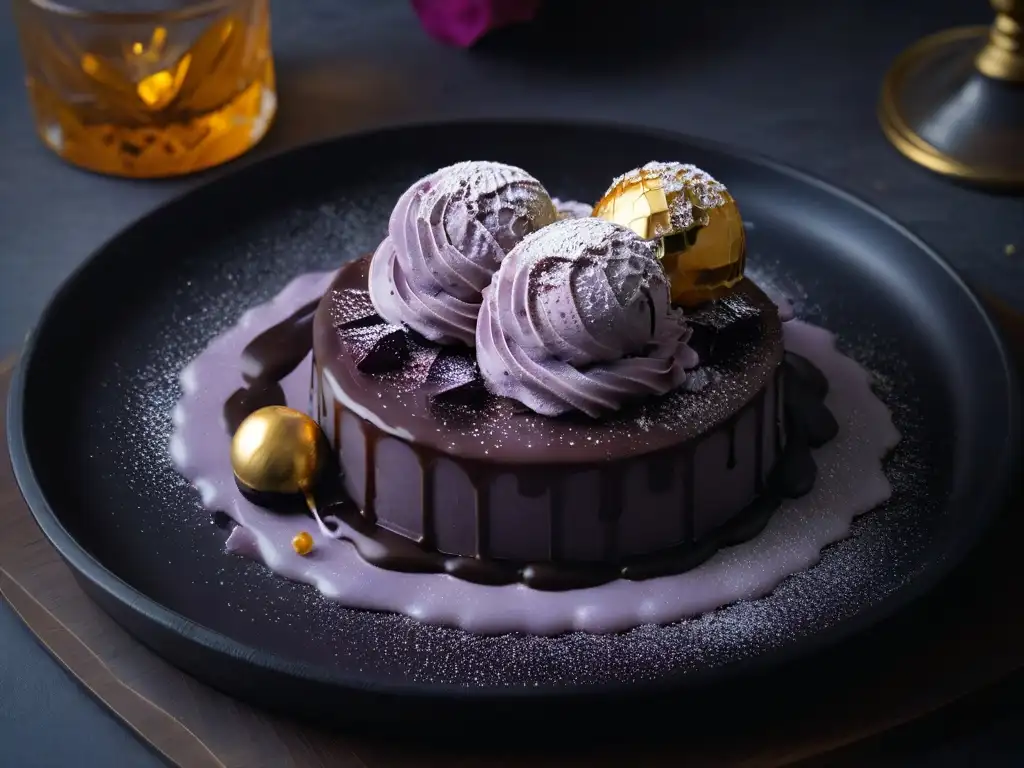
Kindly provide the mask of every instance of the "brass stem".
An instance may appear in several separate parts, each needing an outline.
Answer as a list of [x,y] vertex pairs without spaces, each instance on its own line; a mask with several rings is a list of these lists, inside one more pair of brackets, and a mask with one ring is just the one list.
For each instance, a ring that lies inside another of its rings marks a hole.
[[991,78],[1020,83],[1024,83],[1024,0],[989,0],[996,13],[996,18],[992,26],[987,44],[977,56],[976,65],[980,72]]

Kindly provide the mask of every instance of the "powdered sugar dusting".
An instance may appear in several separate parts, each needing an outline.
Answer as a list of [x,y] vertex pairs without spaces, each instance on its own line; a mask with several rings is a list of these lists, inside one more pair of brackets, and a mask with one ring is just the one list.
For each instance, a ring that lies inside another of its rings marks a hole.
[[390,323],[408,326],[435,343],[463,343],[472,347],[481,294],[507,253],[528,234],[557,220],[555,209],[544,186],[522,169],[494,162],[464,162],[442,168],[416,182],[400,195],[389,219],[388,235],[377,248],[371,263],[369,286],[371,300],[378,313]]
[[690,229],[696,224],[706,226],[708,222],[707,211],[725,204],[727,200],[726,187],[707,172],[693,165],[676,162],[652,161],[615,178],[605,194],[612,192],[618,185],[630,183],[645,176],[656,176],[661,182],[662,188],[669,198],[669,229],[658,232],[659,236]]
[[449,167],[436,185],[424,193],[423,210],[430,211],[443,202],[443,217],[445,229],[454,244],[470,258],[474,256],[475,237],[468,223],[475,220],[492,236],[506,253],[528,234],[554,221],[557,215],[549,195],[540,182],[522,168],[489,161],[465,161]]
[[626,227],[596,218],[581,218],[560,221],[556,224],[527,236],[509,256],[506,269],[531,269],[543,259],[552,257],[573,261],[586,259],[603,266],[614,260],[632,257],[656,261],[656,245],[652,242],[643,240]]
[[595,218],[561,220],[527,238],[510,253],[485,292],[476,333],[477,362],[490,392],[520,402],[538,414],[553,416],[574,411],[594,417],[620,410],[627,402],[651,395],[663,395],[679,387],[698,358],[686,343],[690,334],[681,312],[672,308],[668,280],[656,255],[655,245],[623,226]]
[[584,218],[592,216],[593,212],[593,206],[587,203],[574,200],[564,200],[557,198],[552,198],[559,219],[569,219]]
[[653,171],[664,179],[665,189],[670,192],[687,191],[693,196],[695,204],[700,208],[706,210],[722,206],[726,201],[726,187],[707,172],[693,165],[674,162],[662,162],[652,161],[643,166],[643,170]]
[[[809,495],[783,505],[761,535],[745,544],[723,550],[701,566],[684,574],[638,582],[618,581],[594,588],[560,593],[535,591],[522,586],[487,587],[440,575],[407,574],[383,570],[366,563],[347,544],[315,534],[317,557],[303,558],[290,549],[296,521],[256,507],[241,496],[232,478],[229,455],[230,440],[218,417],[225,399],[242,383],[239,352],[252,337],[279,321],[326,289],[323,274],[296,279],[273,301],[246,313],[242,322],[214,340],[180,375],[184,395],[176,407],[172,457],[176,467],[195,487],[203,489],[203,502],[209,509],[224,510],[245,530],[231,535],[231,549],[258,559],[283,577],[312,584],[327,598],[347,606],[402,613],[423,622],[461,627],[474,633],[495,634],[516,631],[548,636],[576,629],[588,633],[615,632],[648,623],[665,624],[741,600],[751,600],[768,593],[787,576],[816,564],[821,548],[846,536],[853,518],[883,502],[892,492],[879,461],[900,439],[886,408],[871,392],[868,372],[836,350],[832,333],[794,320],[785,325],[786,348],[812,359],[832,385],[826,402],[840,424],[840,436],[815,453],[820,479]],[[308,406],[309,360],[281,382],[289,404],[302,410]],[[720,614],[703,617],[699,626],[726,643],[729,633]],[[630,644],[656,654],[658,643],[646,628],[630,636]],[[581,636],[572,641],[576,646],[597,642]],[[458,644],[467,653],[473,652],[466,639]]]

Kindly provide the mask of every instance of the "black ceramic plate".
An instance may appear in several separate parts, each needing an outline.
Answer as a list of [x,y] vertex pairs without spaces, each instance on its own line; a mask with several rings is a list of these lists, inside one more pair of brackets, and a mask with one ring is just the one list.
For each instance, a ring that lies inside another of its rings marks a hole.
[[[97,601],[130,631],[169,660],[230,693],[297,711],[350,717],[357,699],[363,712],[439,712],[442,704],[597,698],[704,684],[790,660],[863,629],[929,588],[970,550],[995,514],[1014,459],[1017,407],[1007,354],[977,300],[931,250],[883,215],[823,183],[775,164],[664,133],[608,126],[502,122],[425,126],[367,134],[302,149],[229,174],[143,218],[97,253],[61,288],[31,337],[11,395],[10,440],[18,480],[40,526]],[[526,166],[557,196],[593,201],[616,174],[654,158],[697,163],[728,184],[750,223],[749,262],[807,299],[802,314],[840,333],[843,347],[873,371],[904,438],[887,467],[896,492],[886,507],[859,519],[852,537],[826,550],[819,565],[784,582],[771,596],[667,627],[646,627],[617,636],[478,637],[392,615],[347,610],[325,601],[310,587],[282,581],[255,564],[223,554],[224,536],[167,460],[170,410],[178,397],[177,372],[217,334],[303,271],[333,267],[376,246],[396,195],[422,174],[454,161],[484,158]]]

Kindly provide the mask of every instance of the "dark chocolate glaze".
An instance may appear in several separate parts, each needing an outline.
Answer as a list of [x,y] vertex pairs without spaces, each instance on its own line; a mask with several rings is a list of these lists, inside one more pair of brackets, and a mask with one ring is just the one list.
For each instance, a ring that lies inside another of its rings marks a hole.
[[[396,360],[388,341],[396,331],[375,313],[366,290],[369,259],[362,259],[343,266],[327,292],[314,325],[314,346],[320,370],[330,374],[351,402],[383,419],[389,433],[411,437],[406,441],[462,462],[472,461],[500,466],[516,465],[595,464],[674,449],[717,428],[755,400],[778,368],[782,355],[781,324],[775,304],[750,281],[740,282],[729,296],[687,313],[694,333],[691,343],[703,361],[713,361],[714,374],[727,379],[729,386],[708,387],[706,392],[675,391],[664,396],[643,399],[599,420],[574,413],[552,419],[534,413],[513,401],[488,395],[477,372],[473,349],[457,346],[440,348],[407,332],[401,360]],[[370,371],[366,365],[370,359],[386,361],[384,366]]]
[[[785,449],[770,473],[760,496],[739,514],[695,542],[690,535],[683,544],[641,557],[614,559],[614,539],[608,538],[608,563],[559,562],[555,551],[549,563],[518,563],[495,559],[452,556],[429,550],[429,541],[416,542],[376,526],[348,499],[336,478],[328,482],[318,493],[323,512],[336,516],[364,535],[365,539],[341,538],[352,545],[365,561],[382,568],[404,572],[443,573],[484,585],[524,584],[535,589],[558,591],[596,586],[618,578],[639,580],[681,573],[698,566],[721,548],[744,542],[759,534],[784,498],[796,498],[808,492],[814,484],[817,469],[810,449],[822,443],[811,441],[809,424],[819,418],[827,388],[808,378],[821,375],[807,359],[787,353],[781,368],[787,385],[781,409],[787,434]],[[294,512],[297,504],[287,499],[275,500],[250,494],[254,502]],[[613,522],[617,511],[609,506],[600,512]],[[832,429],[825,441],[835,436],[839,427],[829,413]],[[615,474],[609,474],[608,484],[618,482]],[[789,387],[797,379],[802,385]]]
[[[663,396],[639,400],[599,420],[575,413],[553,419],[537,415],[515,401],[489,395],[478,372],[473,350],[462,346],[438,347],[403,329],[385,323],[375,312],[366,290],[368,261],[364,259],[345,265],[336,276],[314,319],[315,388],[319,394],[315,415],[345,464],[347,489],[357,504],[370,507],[379,526],[451,556],[542,561],[551,553],[559,560],[613,562],[625,557],[649,554],[706,535],[706,495],[695,488],[704,476],[702,452],[709,437],[719,434],[731,438],[733,456],[722,469],[727,473],[738,467],[737,482],[749,488],[749,498],[760,492],[783,443],[782,430],[765,432],[781,422],[777,400],[782,388],[778,375],[783,353],[781,325],[776,305],[754,284],[745,280],[727,297],[687,312],[694,334],[691,344],[704,361],[681,389]],[[543,554],[527,540],[503,533],[516,524],[512,501],[491,498],[491,479],[510,476],[516,484],[516,495],[528,506],[531,498],[546,496],[563,504],[532,507],[548,518],[545,532],[536,531],[534,542],[544,539]],[[638,526],[638,498],[628,491],[640,476],[647,478],[643,492],[679,511],[676,522],[659,528],[666,541],[637,545],[646,534]],[[399,484],[407,487],[411,475],[421,479],[420,489],[395,507],[393,485],[377,486],[388,471],[399,471]],[[403,470],[392,470],[372,460],[383,450],[394,450],[392,439],[403,446]],[[583,475],[594,477],[601,487],[585,502],[593,511],[573,507]],[[585,529],[552,530],[572,517],[590,518]],[[435,487],[446,468],[440,461],[456,465],[458,477],[447,474],[449,485]],[[744,461],[738,465],[737,435],[742,433]],[[349,436],[344,446],[338,437],[344,429]],[[502,529],[499,542],[489,535]],[[423,496],[423,486],[437,493]]]
[[246,386],[235,391],[224,405],[224,415],[229,431],[233,434],[246,417],[260,408],[272,405],[285,405],[285,397],[279,382],[294,370],[308,355],[312,347],[312,326],[316,310],[320,302],[317,300],[304,305],[286,319],[256,336],[243,350],[241,364]]
[[[762,391],[751,403],[759,415],[772,407],[775,445],[782,445],[783,424],[785,428],[785,449],[768,475],[758,498],[739,514],[695,542],[692,522],[693,498],[683,504],[684,541],[677,546],[637,557],[617,558],[616,522],[620,511],[614,503],[603,503],[597,513],[606,526],[605,563],[566,562],[560,558],[557,518],[553,515],[550,562],[524,563],[488,558],[487,515],[477,515],[477,558],[448,555],[434,550],[433,504],[423,504],[423,535],[418,542],[376,526],[372,507],[361,510],[345,495],[337,472],[330,472],[317,498],[324,513],[337,516],[364,536],[343,538],[368,562],[382,568],[405,572],[444,573],[481,584],[500,585],[519,583],[541,590],[566,590],[598,585],[619,578],[638,580],[684,572],[700,564],[721,548],[747,540],[758,534],[784,498],[801,496],[812,488],[817,470],[810,450],[834,438],[839,428],[824,402],[829,387],[826,377],[806,358],[787,353],[772,375],[785,378],[782,398],[775,397],[769,407]],[[224,409],[231,430],[252,411],[275,400],[277,380],[291,372],[309,353],[312,342],[311,319],[316,306],[313,302],[256,338],[245,350],[247,387],[233,394]],[[705,361],[721,358],[717,350],[737,348],[747,341],[743,336],[757,330],[743,323],[734,305],[718,303],[704,316],[694,340]],[[475,371],[460,370],[458,362],[426,388],[431,394],[431,405],[450,410],[486,408],[494,399],[478,386]],[[519,489],[527,496],[551,490],[554,510],[563,508],[562,487],[539,470],[521,475]],[[483,462],[471,462],[477,496],[488,493],[493,466]],[[381,322],[357,311],[345,317],[333,316],[334,325],[369,329]],[[387,355],[374,354],[374,339],[369,339],[360,360],[385,360],[385,370],[395,367],[392,345]],[[651,461],[650,483],[664,482],[670,455]],[[605,500],[617,499],[620,474],[612,470],[605,474]],[[260,505],[296,511],[294,500],[251,496]],[[371,457],[383,432],[364,422],[367,455]],[[684,483],[693,489],[693,445],[683,453]],[[730,435],[729,466],[735,465],[735,417],[726,425]],[[428,466],[438,455],[434,449],[417,447],[422,465]],[[431,372],[452,353],[442,349],[427,360]],[[424,471],[423,499],[432,499],[433,472]],[[318,389],[315,408],[321,418],[328,412],[322,388]],[[390,328],[377,336],[391,346]],[[758,461],[762,461],[763,441],[757,439]],[[477,498],[477,510],[486,509],[485,499]],[[373,488],[365,488],[365,498],[374,499]],[[373,484],[374,473],[367,473],[366,483]],[[727,371],[730,360],[717,359]]]

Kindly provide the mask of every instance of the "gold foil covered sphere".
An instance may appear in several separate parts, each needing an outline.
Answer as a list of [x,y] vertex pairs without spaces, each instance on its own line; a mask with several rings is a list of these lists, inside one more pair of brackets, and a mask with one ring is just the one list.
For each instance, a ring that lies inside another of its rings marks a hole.
[[268,406],[255,411],[240,424],[233,437],[231,447],[231,461],[234,475],[241,484],[256,492],[288,494],[308,494],[324,466],[319,426],[307,415],[283,406]]
[[644,238],[660,240],[664,268],[671,282],[673,301],[690,306],[725,296],[743,278],[745,263],[745,233],[738,207],[724,185],[702,170],[688,164],[651,162],[616,179],[595,206],[593,215],[628,227]]

